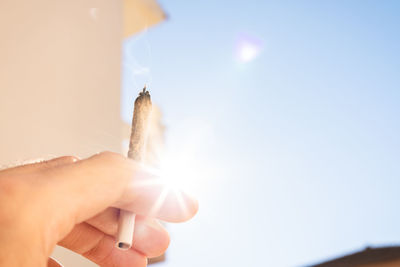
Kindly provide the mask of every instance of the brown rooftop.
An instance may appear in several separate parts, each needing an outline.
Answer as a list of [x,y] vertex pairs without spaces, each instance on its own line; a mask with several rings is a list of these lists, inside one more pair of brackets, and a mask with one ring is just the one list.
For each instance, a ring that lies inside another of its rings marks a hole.
[[365,250],[348,255],[322,263],[311,266],[313,267],[356,267],[366,266],[370,267],[375,266],[400,266],[400,246],[392,246],[388,247],[373,248],[367,247]]

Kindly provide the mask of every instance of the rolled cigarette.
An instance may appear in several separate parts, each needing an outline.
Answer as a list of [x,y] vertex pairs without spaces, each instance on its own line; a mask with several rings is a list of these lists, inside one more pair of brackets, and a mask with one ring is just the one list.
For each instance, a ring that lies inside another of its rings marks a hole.
[[[150,95],[145,86],[136,99],[134,105],[134,110],[132,122],[131,134],[128,154],[128,158],[132,159],[139,162],[143,161],[146,141],[148,134],[148,129],[149,121],[152,105]],[[125,250],[131,248],[134,233],[135,219],[135,214],[129,211],[124,210],[120,210],[117,240],[116,246],[120,249]]]

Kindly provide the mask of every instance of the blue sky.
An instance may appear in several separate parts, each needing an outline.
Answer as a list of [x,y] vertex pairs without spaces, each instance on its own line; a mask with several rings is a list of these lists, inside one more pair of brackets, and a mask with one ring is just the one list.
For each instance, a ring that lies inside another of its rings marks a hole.
[[[161,4],[169,15],[169,20],[124,42],[122,117],[130,121],[131,100],[144,83],[148,83],[154,101],[162,109],[167,130],[167,148],[171,151],[189,151],[193,162],[193,178],[188,178],[200,200],[200,211],[193,221],[180,225],[169,225],[172,241],[167,262],[161,266],[296,266],[318,262],[371,245],[400,244],[400,218],[398,210],[400,183],[400,52],[400,1],[172,1],[162,0]],[[253,45],[257,51],[252,59],[245,62],[236,49],[244,42]]]

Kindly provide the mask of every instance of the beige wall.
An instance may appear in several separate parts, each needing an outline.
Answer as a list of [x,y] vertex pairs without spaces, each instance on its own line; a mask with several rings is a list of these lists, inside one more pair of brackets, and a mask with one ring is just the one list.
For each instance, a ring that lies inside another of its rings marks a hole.
[[25,0],[21,1],[3,0],[0,4],[0,122],[1,127],[0,150],[0,164],[38,157],[50,157],[67,154],[86,156],[100,150],[110,150],[119,151],[121,127],[119,112],[120,92],[120,80],[122,20],[122,1],[89,1]]
[[[122,21],[122,0],[100,0],[94,1],[86,0],[72,1],[50,0],[1,0],[0,5],[0,137],[0,165],[41,157],[51,157],[69,154],[85,157],[102,150],[120,151],[121,139],[120,102],[120,80]],[[72,256],[70,252],[57,248],[54,255],[67,266],[94,266],[81,258]]]

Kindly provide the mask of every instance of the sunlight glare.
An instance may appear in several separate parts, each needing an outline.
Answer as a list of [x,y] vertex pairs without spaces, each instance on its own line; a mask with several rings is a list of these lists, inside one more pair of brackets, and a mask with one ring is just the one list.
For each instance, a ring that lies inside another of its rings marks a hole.
[[261,41],[253,37],[246,35],[242,34],[238,39],[236,43],[236,56],[239,61],[243,63],[249,62],[253,60],[260,54],[262,47]]

